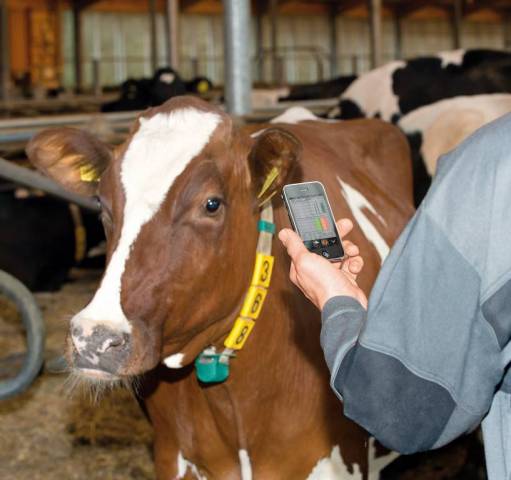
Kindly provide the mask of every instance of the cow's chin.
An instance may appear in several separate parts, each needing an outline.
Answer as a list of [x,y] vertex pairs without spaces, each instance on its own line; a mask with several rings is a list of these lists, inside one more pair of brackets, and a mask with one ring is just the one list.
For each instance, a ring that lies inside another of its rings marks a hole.
[[73,372],[77,376],[89,381],[106,382],[117,382],[121,380],[121,377],[117,376],[105,371],[95,369],[87,368],[74,368]]

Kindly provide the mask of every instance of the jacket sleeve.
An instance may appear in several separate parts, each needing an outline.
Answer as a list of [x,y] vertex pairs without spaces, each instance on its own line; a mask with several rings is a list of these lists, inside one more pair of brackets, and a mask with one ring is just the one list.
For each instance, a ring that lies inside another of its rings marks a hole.
[[344,413],[371,433],[385,446],[403,453],[411,453],[441,446],[477,426],[489,409],[497,385],[503,378],[501,350],[495,331],[485,317],[481,300],[481,286],[491,219],[492,185],[484,189],[474,178],[488,178],[488,173],[479,172],[480,163],[467,160],[471,152],[464,147],[449,158],[449,166],[439,176],[425,201],[394,246],[379,275],[372,292],[367,313],[357,301],[346,297],[336,297],[328,301],[322,312],[321,342],[331,374],[331,386],[344,404]]

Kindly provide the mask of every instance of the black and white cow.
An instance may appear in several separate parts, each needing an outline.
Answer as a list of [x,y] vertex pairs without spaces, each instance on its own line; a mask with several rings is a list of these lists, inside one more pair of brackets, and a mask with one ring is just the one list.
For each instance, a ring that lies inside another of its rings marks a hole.
[[284,97],[279,98],[279,101],[290,101],[307,100],[333,98],[337,97],[342,94],[357,77],[354,74],[349,76],[341,76],[325,81],[307,84],[290,85],[289,93]]
[[466,138],[483,125],[511,112],[511,93],[491,94],[461,96],[442,100],[419,108],[401,117],[397,124],[407,136],[411,149],[413,165],[414,193],[416,207],[420,204],[430,186],[432,177],[435,173],[438,159],[443,155],[457,146]]
[[67,278],[70,269],[77,264],[102,268],[104,264],[104,255],[100,255],[94,262],[87,259],[87,252],[101,244],[105,239],[102,225],[97,214],[88,212],[48,196],[34,195],[27,191],[5,182],[0,182],[0,269],[8,272],[17,278],[33,291],[57,290]]
[[339,106],[331,110],[328,115],[331,118],[339,118],[378,117],[388,121],[397,122],[401,116],[422,106],[430,104],[442,99],[465,95],[488,93],[511,92],[511,53],[495,50],[474,49],[442,52],[431,56],[420,57],[404,61],[394,61],[362,75],[350,85],[340,97]]

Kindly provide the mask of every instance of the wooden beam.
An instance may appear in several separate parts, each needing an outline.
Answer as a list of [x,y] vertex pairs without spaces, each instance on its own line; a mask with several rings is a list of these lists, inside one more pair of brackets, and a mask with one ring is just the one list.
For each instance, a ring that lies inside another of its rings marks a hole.
[[73,6],[73,9],[77,9],[82,10],[94,4],[99,2],[101,0],[75,0],[71,2]]
[[0,99],[5,100],[9,99],[10,73],[9,43],[8,18],[8,9],[6,0],[0,0]]
[[345,0],[347,1],[342,1],[338,6],[337,8],[338,14],[342,14],[347,11],[357,7],[360,7],[365,2],[358,0]]

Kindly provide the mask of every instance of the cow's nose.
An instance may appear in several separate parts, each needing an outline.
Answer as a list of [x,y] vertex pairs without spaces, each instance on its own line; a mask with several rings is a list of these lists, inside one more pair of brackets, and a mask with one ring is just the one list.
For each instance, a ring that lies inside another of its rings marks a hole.
[[71,334],[73,343],[75,348],[74,361],[75,367],[85,369],[103,370],[109,373],[116,373],[123,365],[127,359],[130,349],[130,337],[128,333],[116,331],[104,325],[99,325],[94,327],[89,335],[85,335],[81,327],[73,327]]

